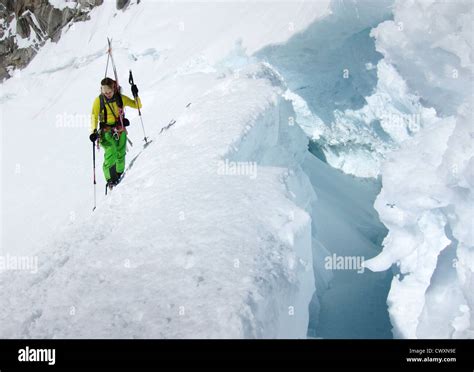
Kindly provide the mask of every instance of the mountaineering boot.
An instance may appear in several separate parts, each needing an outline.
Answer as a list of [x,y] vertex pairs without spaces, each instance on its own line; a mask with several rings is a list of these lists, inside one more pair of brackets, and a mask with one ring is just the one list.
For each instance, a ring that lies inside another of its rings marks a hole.
[[111,191],[113,188],[115,184],[114,183],[112,180],[108,180],[106,184],[105,193],[107,196],[107,191]]

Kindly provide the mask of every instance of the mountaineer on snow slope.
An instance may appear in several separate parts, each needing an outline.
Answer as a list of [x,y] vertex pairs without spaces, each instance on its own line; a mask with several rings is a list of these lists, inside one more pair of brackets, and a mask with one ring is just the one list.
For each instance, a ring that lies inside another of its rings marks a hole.
[[91,133],[89,137],[92,142],[99,140],[98,142],[104,149],[104,155],[103,172],[109,189],[118,184],[125,169],[125,160],[127,140],[127,131],[125,127],[129,125],[129,121],[123,116],[123,107],[128,106],[137,109],[142,107],[140,99],[138,96],[138,87],[134,84],[131,88],[136,101],[122,94],[121,94],[116,81],[110,78],[104,78],[101,82],[101,94],[94,100],[92,109],[91,122]]

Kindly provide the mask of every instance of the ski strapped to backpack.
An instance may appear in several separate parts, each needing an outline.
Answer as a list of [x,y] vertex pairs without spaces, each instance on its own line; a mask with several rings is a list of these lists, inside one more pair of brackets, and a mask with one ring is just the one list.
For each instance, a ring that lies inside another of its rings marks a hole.
[[[110,59],[112,66],[113,70],[116,84],[114,94],[114,98],[110,101],[106,101],[105,97],[101,93],[100,98],[100,104],[101,122],[107,123],[107,112],[106,103],[114,116],[116,123],[120,124],[121,128],[120,132],[125,131],[125,127],[129,124],[128,120],[124,118],[123,102],[121,94],[121,88],[119,84],[118,76],[112,53],[112,39],[108,38],[107,37],[108,45],[107,55],[108,54],[106,69],[105,72],[105,78],[107,74],[109,62]],[[110,102],[116,102],[119,110],[118,115],[116,116],[111,106],[110,107]],[[133,146],[133,142],[127,136],[127,140],[130,145]],[[105,125],[102,129],[106,130],[110,129]]]
[[[112,66],[114,74],[115,81],[116,83],[114,95],[119,97],[119,102],[118,100],[117,104],[119,108],[119,117],[118,115],[119,122],[123,129],[123,103],[121,97],[121,88],[119,83],[118,76],[112,53],[112,40],[108,38],[107,37],[108,43],[108,61],[110,57],[110,59]],[[107,75],[108,63],[107,64],[105,75]]]

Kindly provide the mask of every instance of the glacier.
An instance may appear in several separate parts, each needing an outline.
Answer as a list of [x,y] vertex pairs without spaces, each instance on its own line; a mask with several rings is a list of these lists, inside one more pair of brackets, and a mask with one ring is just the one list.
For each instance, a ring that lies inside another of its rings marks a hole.
[[[471,2],[334,0],[312,2],[199,2],[195,3],[131,1],[126,10],[117,11],[111,1],[92,9],[89,21],[68,24],[57,43],[47,41],[27,68],[10,72],[12,77],[0,84],[1,200],[0,229],[1,257],[36,258],[36,270],[9,270],[0,264],[0,337],[11,338],[473,338],[474,257],[473,253],[472,40],[469,35],[473,9]],[[126,156],[131,165],[122,183],[106,198],[102,193],[104,182],[99,174],[97,210],[92,210],[91,145],[87,138],[90,107],[105,69],[105,38],[111,35],[120,79],[131,68],[140,89],[147,134],[154,141],[143,151],[137,112],[126,112],[132,124],[128,132],[134,143]],[[339,269],[326,261],[350,257],[363,266]],[[177,123],[161,132],[172,119]]]

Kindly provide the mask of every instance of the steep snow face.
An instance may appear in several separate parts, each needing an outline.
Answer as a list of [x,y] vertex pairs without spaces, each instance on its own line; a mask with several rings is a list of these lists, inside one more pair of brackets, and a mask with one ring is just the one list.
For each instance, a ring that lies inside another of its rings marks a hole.
[[473,75],[472,46],[472,30],[473,4],[467,1],[449,2],[415,1],[410,3],[400,1],[396,4],[393,21],[384,22],[373,30],[378,50],[384,54],[386,62],[392,64],[398,69],[410,88],[417,91],[426,106],[432,106],[436,111],[430,123],[422,128],[410,139],[403,142],[399,151],[392,153],[382,167],[383,188],[375,204],[383,222],[389,229],[382,254],[366,264],[371,270],[385,270],[396,262],[400,273],[393,281],[388,301],[395,336],[411,338],[474,338],[474,295],[473,179],[474,159],[472,119],[473,105],[472,87]]

